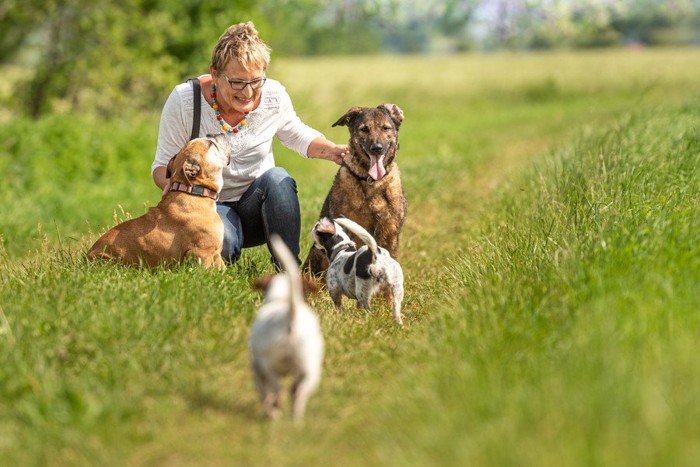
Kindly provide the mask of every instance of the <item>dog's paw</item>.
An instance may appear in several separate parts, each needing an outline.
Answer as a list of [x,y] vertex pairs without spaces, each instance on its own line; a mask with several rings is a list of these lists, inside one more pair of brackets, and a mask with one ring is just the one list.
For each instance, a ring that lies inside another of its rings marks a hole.
[[278,407],[273,407],[266,409],[266,413],[269,419],[272,420],[278,420],[281,418],[282,414],[282,410]]

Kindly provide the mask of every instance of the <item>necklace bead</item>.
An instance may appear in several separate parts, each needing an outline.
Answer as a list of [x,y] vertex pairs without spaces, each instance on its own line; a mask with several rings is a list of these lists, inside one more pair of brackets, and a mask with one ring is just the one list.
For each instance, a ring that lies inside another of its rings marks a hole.
[[212,81],[211,88],[211,92],[210,96],[212,100],[212,107],[214,110],[217,120],[221,126],[222,130],[230,134],[235,134],[244,129],[247,124],[247,120],[249,112],[245,112],[242,120],[236,125],[232,126],[225,122],[223,118],[220,114],[219,106],[217,102],[216,87]]

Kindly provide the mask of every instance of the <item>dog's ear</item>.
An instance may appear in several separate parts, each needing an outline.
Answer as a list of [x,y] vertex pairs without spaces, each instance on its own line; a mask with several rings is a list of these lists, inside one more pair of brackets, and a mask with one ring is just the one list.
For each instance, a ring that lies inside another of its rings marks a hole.
[[363,109],[360,107],[352,107],[332,125],[332,127],[339,126],[349,126],[351,122]]
[[188,180],[197,177],[201,172],[201,167],[198,160],[194,158],[190,157],[183,164],[183,172],[185,176]]
[[315,229],[318,233],[328,233],[334,235],[336,232],[335,223],[329,219],[324,217],[317,222]]
[[305,296],[314,293],[318,292],[320,290],[320,286],[319,282],[308,277],[302,275],[302,285]]
[[177,155],[176,155],[172,157],[171,158],[168,163],[166,169],[166,178],[171,178],[174,172],[174,165]]
[[399,128],[404,118],[404,114],[402,110],[398,106],[394,104],[384,104],[377,107],[378,109],[382,109],[388,111],[397,128]]
[[257,278],[254,280],[252,285],[254,289],[265,291],[268,287],[271,281],[274,276],[273,274],[270,274],[265,276]]

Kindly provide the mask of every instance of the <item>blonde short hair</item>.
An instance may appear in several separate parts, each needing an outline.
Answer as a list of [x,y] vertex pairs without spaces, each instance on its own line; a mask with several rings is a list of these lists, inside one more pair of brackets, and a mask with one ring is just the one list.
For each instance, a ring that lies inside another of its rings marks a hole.
[[221,73],[233,58],[246,70],[259,69],[265,70],[269,64],[270,60],[270,53],[271,49],[261,40],[255,27],[252,22],[247,22],[236,24],[231,26],[222,34],[213,50],[211,63],[214,69]]

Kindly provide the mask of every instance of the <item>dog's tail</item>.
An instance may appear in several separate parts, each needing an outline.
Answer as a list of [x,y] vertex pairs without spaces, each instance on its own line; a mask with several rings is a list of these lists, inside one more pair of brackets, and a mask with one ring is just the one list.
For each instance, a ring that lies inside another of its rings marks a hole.
[[295,317],[297,304],[302,303],[304,296],[303,284],[298,264],[290,250],[278,234],[271,234],[269,239],[273,253],[280,263],[285,272],[289,282],[290,291],[289,298],[289,325],[291,330]]
[[372,255],[373,262],[379,256],[378,246],[373,236],[365,229],[360,225],[353,221],[347,218],[342,217],[334,219],[334,221],[355,235],[366,245],[367,245]]

